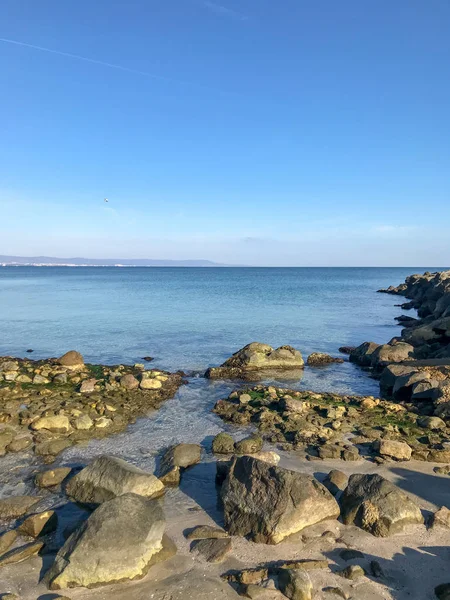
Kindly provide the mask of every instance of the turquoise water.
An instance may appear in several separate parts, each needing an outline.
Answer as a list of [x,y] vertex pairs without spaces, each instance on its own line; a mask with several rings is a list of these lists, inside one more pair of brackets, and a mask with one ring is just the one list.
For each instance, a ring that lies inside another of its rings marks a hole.
[[251,341],[260,341],[273,345],[292,344],[306,354],[315,351],[337,352],[339,346],[359,343],[367,339],[382,343],[400,331],[392,319],[401,311],[395,307],[398,298],[374,293],[378,288],[399,283],[418,269],[395,268],[114,268],[0,267],[0,353],[23,356],[28,348],[34,349],[34,358],[60,355],[68,349],[77,349],[91,362],[135,362],[147,354],[155,357],[154,366],[168,369],[203,370],[222,361],[234,351]]

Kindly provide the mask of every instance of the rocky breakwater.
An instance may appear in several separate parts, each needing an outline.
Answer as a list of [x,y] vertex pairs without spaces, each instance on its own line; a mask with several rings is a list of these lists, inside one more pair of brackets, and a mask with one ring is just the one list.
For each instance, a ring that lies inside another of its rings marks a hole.
[[[301,451],[307,459],[338,459],[349,461],[368,459],[381,463],[387,461],[402,461],[414,459],[439,463],[450,463],[450,423],[438,417],[423,416],[418,407],[410,403],[406,406],[399,403],[372,397],[364,397],[300,391],[258,385],[253,387],[235,390],[227,398],[219,400],[213,409],[224,421],[244,426],[254,425],[268,442],[278,444],[283,449]],[[239,443],[233,446],[233,440],[226,434],[219,434],[220,438],[212,447],[218,454],[249,453],[239,449]],[[260,442],[255,452],[262,449],[262,437]],[[257,447],[254,437],[251,446]]]
[[423,415],[433,415],[446,419],[450,419],[450,271],[409,276],[401,286],[380,290],[378,292],[404,296],[410,301],[400,305],[404,310],[417,309],[418,319],[402,315],[396,319],[404,326],[401,335],[381,345],[366,341],[350,353],[350,361],[372,370],[375,376],[380,377],[380,391],[382,396],[397,401],[415,404]]
[[96,437],[104,437],[123,430],[137,417],[159,407],[162,402],[173,396],[182,383],[182,375],[155,370],[145,370],[143,364],[109,366],[85,364],[83,358],[78,352],[70,351],[58,359],[52,359],[35,361],[8,357],[0,357],[0,456],[10,452],[29,450],[42,457],[47,462],[51,462],[59,452],[77,442]]
[[253,342],[236,352],[219,367],[211,367],[205,372],[205,377],[212,379],[241,379],[249,381],[257,380],[273,373],[289,373],[294,376],[301,376],[301,372],[304,366],[304,360],[299,350],[287,345],[275,349],[268,345],[256,342]]

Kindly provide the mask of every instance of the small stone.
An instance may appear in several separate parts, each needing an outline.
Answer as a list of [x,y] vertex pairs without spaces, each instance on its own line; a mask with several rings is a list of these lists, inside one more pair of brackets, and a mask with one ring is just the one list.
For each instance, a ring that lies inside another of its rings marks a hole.
[[41,417],[35,421],[31,424],[31,428],[36,431],[41,431],[39,430],[45,429],[49,431],[56,432],[66,433],[71,430],[70,422],[67,416],[63,415],[55,415],[51,416]]
[[435,416],[426,416],[417,418],[417,424],[421,427],[426,429],[437,430],[445,429],[446,425],[444,421],[440,418]]
[[66,353],[59,358],[57,362],[61,365],[71,368],[79,368],[84,366],[84,360],[81,354],[73,350]]
[[67,384],[68,378],[66,373],[59,373],[53,377],[53,383],[60,385],[62,385]]
[[4,554],[16,540],[18,535],[16,530],[10,530],[0,535],[0,556]]
[[19,437],[13,440],[7,447],[8,451],[10,452],[14,452],[14,453],[23,451],[32,446],[33,442],[31,438],[22,436],[24,437]]
[[41,472],[37,473],[35,477],[35,483],[38,487],[43,488],[47,488],[55,486],[61,484],[64,480],[71,472],[72,469],[69,467],[59,467],[59,468],[48,470]]
[[263,446],[263,441],[261,437],[254,435],[239,441],[235,445],[235,449],[238,454],[253,454],[261,451]]
[[154,358],[150,356],[146,356],[141,359],[147,362],[152,362],[150,361],[154,360]]
[[347,579],[354,580],[359,578],[365,575],[365,571],[364,570],[361,566],[357,565],[349,565],[349,566],[342,570],[337,572],[339,575]]
[[280,590],[285,596],[291,600],[312,600],[313,587],[311,580],[307,572],[302,569],[280,569],[278,576],[278,585]]
[[55,456],[61,452],[68,447],[72,446],[72,441],[68,439],[58,439],[54,440],[49,440],[41,443],[37,445],[34,452],[38,455],[47,457],[51,456]]
[[437,511],[435,512],[432,518],[432,524],[431,522],[432,527],[440,526],[445,527],[450,529],[450,511],[447,507],[442,507]]
[[133,390],[138,388],[139,386],[139,382],[132,374],[128,374],[123,376],[120,378],[120,386],[128,390]]
[[228,535],[223,529],[207,525],[201,525],[196,527],[189,533],[185,536],[188,540],[215,539],[228,538]]
[[234,454],[234,440],[231,435],[224,432],[220,432],[222,433],[217,434],[214,439],[212,443],[212,451],[217,454]]
[[86,414],[81,414],[81,415],[77,417],[74,421],[73,425],[76,430],[87,430],[91,429],[94,425],[94,424],[91,418]]
[[139,385],[141,389],[150,390],[154,390],[162,388],[162,383],[160,380],[151,378],[143,378],[140,383]]
[[36,374],[33,378],[33,379],[32,383],[36,385],[44,385],[50,383],[50,380],[47,378],[39,374]]
[[93,393],[95,390],[95,386],[97,382],[97,380],[92,378],[91,379],[87,379],[82,382],[79,391],[82,393]]
[[19,526],[18,531],[22,534],[36,538],[42,535],[45,535],[56,530],[58,521],[56,513],[52,510],[32,515],[29,517]]
[[25,374],[21,374],[16,377],[15,381],[21,383],[32,383],[32,378]]
[[224,538],[222,539],[203,539],[193,543],[192,551],[198,551],[201,556],[209,563],[222,563],[226,556],[231,550],[231,538]]
[[337,470],[331,470],[328,474],[322,484],[335,496],[341,491],[345,489],[348,483],[348,476],[341,471]]
[[449,475],[450,473],[450,465],[446,465],[444,466],[438,466],[433,468],[433,472],[437,474],[445,475]]
[[251,394],[244,393],[239,396],[239,400],[241,404],[248,404],[252,399],[253,398],[249,395]]
[[110,419],[106,417],[101,417],[97,419],[95,419],[95,428],[97,428],[101,429],[110,427],[113,423],[114,422]]
[[7,498],[0,499],[0,519],[13,519],[18,518],[26,514],[33,505],[40,501],[40,498],[33,496],[15,496]]
[[0,566],[19,563],[36,554],[41,550],[44,544],[41,542],[37,542],[35,541],[30,543],[11,550],[5,554],[0,557]]
[[412,450],[410,446],[404,442],[399,441],[385,440],[376,440],[373,444],[373,448],[383,457],[387,457],[395,459],[401,461],[409,461],[411,458]]

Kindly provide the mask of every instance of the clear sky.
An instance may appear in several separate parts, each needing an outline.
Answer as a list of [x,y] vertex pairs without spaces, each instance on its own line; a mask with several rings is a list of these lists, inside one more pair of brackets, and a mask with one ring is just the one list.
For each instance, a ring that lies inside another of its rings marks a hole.
[[0,254],[141,258],[206,259],[229,263],[264,265],[450,265],[450,0],[17,0],[0,0]]

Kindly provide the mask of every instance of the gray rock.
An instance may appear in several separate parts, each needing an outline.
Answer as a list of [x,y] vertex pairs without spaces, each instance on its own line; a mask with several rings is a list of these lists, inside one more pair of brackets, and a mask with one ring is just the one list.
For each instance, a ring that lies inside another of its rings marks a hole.
[[66,489],[67,494],[76,501],[85,504],[98,504],[127,493],[132,493],[149,498],[154,498],[162,495],[164,491],[164,484],[152,474],[146,472],[118,458],[109,456],[103,456],[96,459],[68,482]]
[[27,513],[31,507],[41,500],[40,498],[33,496],[14,496],[8,498],[0,499],[0,519],[15,519],[20,517]]
[[348,483],[348,476],[341,471],[337,470],[331,470],[328,474],[322,484],[335,496],[341,491],[345,489]]
[[255,542],[277,544],[286,537],[301,530],[306,527],[324,520],[337,518],[339,514],[339,506],[328,490],[311,476],[281,468],[248,456],[233,459],[226,479],[222,487],[221,494],[224,506],[225,527],[233,535],[247,536]]
[[278,576],[278,585],[280,590],[285,596],[291,600],[312,600],[313,588],[309,574],[304,569],[280,569]]
[[131,374],[126,374],[120,378],[120,386],[128,390],[133,390],[138,388],[139,386],[139,381]]
[[13,549],[7,552],[0,557],[0,566],[5,566],[10,564],[14,564],[22,562],[32,556],[36,555],[44,546],[43,542],[35,541]]
[[57,554],[54,562],[44,579],[52,590],[70,587],[93,587],[142,577],[146,573],[154,558],[162,549],[162,541],[165,525],[162,509],[158,501],[149,501],[135,494],[125,494],[117,498],[105,502],[91,514],[76,532],[71,535]]
[[349,565],[349,566],[342,570],[337,572],[339,575],[347,579],[354,580],[364,576],[365,575],[365,571],[364,570],[361,566],[357,565]]
[[440,585],[435,588],[435,593],[438,600],[450,600],[450,583],[446,583]]
[[81,354],[73,350],[66,353],[59,358],[57,362],[61,365],[72,368],[77,368],[84,366],[84,360]]
[[195,527],[192,531],[187,534],[186,538],[189,540],[210,539],[214,539],[227,538],[228,535],[223,529],[207,525],[202,525]]
[[414,347],[410,344],[403,342],[396,342],[398,343],[386,344],[380,346],[374,350],[371,356],[371,367],[380,370],[391,363],[398,363],[410,359],[414,352]]
[[394,484],[377,474],[372,475],[354,474],[350,476],[348,485],[341,498],[342,516],[343,522],[348,525],[354,524],[378,537],[385,537],[403,531],[407,524],[423,524],[424,521],[419,507],[403,492]]
[[364,342],[353,350],[349,356],[349,361],[355,363],[361,366],[371,366],[372,354],[380,345],[373,342]]
[[159,473],[159,477],[164,484],[168,486],[178,486],[180,481],[181,471],[200,462],[201,458],[201,446],[198,444],[179,444],[173,446],[166,451],[162,459]]
[[256,435],[252,435],[239,441],[235,443],[235,447],[236,453],[241,454],[253,454],[257,453],[261,451],[263,446],[263,440],[260,436]]
[[227,537],[228,538],[214,539],[203,539],[193,542],[192,551],[197,551],[208,563],[222,563],[226,556],[231,550],[231,538]]
[[426,429],[437,430],[445,429],[446,425],[444,421],[440,418],[435,416],[425,416],[417,418],[417,424],[421,427]]
[[[203,570],[192,569],[184,573],[174,575],[157,583],[151,590],[151,600],[238,600],[239,596],[227,582],[223,582],[219,578],[206,575]],[[118,600],[123,597],[123,591],[118,591],[117,596],[114,596],[112,600]]]
[[212,451],[216,454],[234,454],[234,440],[231,435],[224,432],[220,432],[222,433],[217,434],[214,439],[212,443]]

